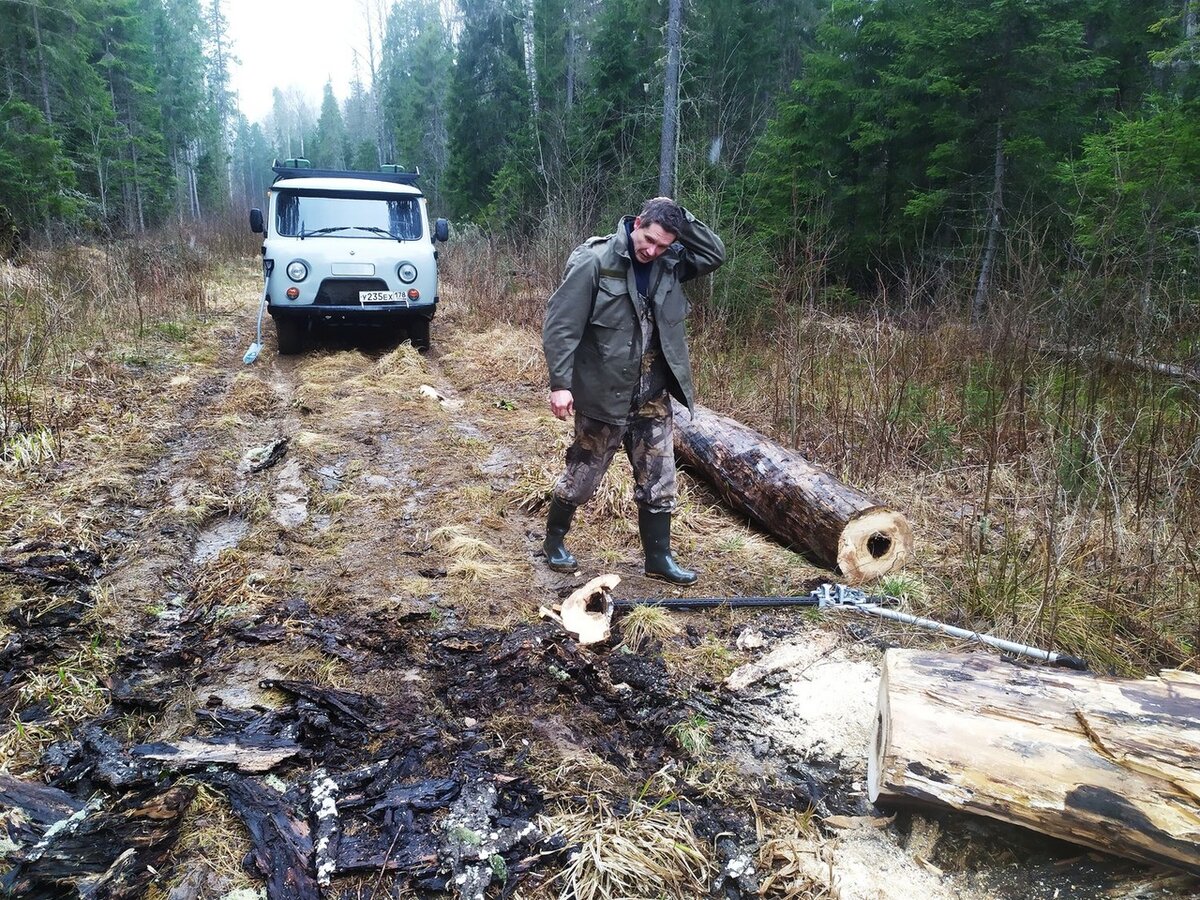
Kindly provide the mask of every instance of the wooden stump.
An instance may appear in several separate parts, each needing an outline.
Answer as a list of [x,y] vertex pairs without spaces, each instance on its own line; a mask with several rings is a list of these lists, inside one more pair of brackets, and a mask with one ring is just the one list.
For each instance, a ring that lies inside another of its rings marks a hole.
[[699,405],[691,417],[685,408],[674,403],[676,453],[682,462],[703,476],[732,508],[743,514],[786,545],[802,551],[826,567],[839,569],[847,582],[864,583],[903,566],[913,547],[912,530],[904,516],[881,502],[841,482],[792,451],[775,444],[756,431]]
[[1053,836],[1145,862],[1163,864],[1200,875],[1200,675],[1171,670],[1143,680],[1107,678],[1059,669],[1019,667],[992,656],[891,650],[886,654],[868,766],[868,795],[873,803],[915,802],[940,804],[1010,822]]

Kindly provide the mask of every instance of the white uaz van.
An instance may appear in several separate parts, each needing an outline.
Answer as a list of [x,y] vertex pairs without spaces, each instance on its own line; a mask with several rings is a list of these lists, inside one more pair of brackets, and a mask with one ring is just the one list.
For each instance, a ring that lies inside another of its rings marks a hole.
[[297,159],[273,166],[276,177],[268,193],[267,212],[252,208],[249,221],[253,231],[265,235],[262,248],[267,307],[275,323],[280,354],[292,354],[302,350],[304,336],[314,323],[376,324],[404,330],[415,347],[424,350],[430,345],[430,325],[438,301],[437,252],[434,242],[448,239],[448,222],[438,218],[431,232],[424,197],[416,185],[418,174],[385,165],[380,173],[310,169],[307,160]]

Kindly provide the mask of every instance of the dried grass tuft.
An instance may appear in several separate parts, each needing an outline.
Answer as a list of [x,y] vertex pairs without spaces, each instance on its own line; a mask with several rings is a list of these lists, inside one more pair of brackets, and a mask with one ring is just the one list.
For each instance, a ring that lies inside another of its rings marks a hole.
[[760,871],[766,873],[759,887],[759,896],[773,900],[831,900],[839,895],[833,889],[833,875],[829,863],[825,860],[820,837],[811,812],[777,812],[761,809],[752,801],[759,847],[758,864]]
[[178,883],[182,883],[195,867],[200,866],[231,892],[251,890],[257,892],[258,886],[245,870],[242,863],[252,848],[250,836],[241,820],[235,815],[222,795],[206,785],[198,783],[196,796],[186,813],[177,845],[172,854],[176,860],[187,861],[187,865],[178,867]]
[[468,533],[462,526],[452,525],[436,529],[431,536],[431,543],[451,559],[447,569],[448,574],[473,582],[488,581],[516,575],[519,569],[508,560],[508,554],[491,544]]
[[724,680],[738,664],[736,656],[729,648],[709,634],[697,647],[690,647],[674,645],[667,647],[663,655],[664,661],[672,672],[679,677],[691,679],[697,678],[719,682]]
[[568,845],[576,847],[560,877],[562,882],[561,895],[583,900],[616,900],[620,898],[691,898],[706,895],[711,871],[711,849],[702,846],[687,820],[677,812],[635,802],[627,813],[618,813],[603,798],[593,796],[583,811],[560,807],[553,815],[540,817],[542,832],[560,834]]
[[508,384],[515,382],[524,383],[543,379],[544,358],[540,340],[534,331],[506,326],[497,326],[486,332],[460,334],[458,347],[446,355],[446,362],[456,369],[456,378],[473,387]]
[[229,609],[257,609],[270,600],[278,586],[278,579],[254,568],[252,557],[240,550],[231,548],[223,550],[199,572],[195,583],[196,603],[200,605],[214,604]]
[[668,611],[660,607],[645,605],[637,605],[621,618],[621,627],[623,638],[623,645],[634,652],[641,652],[649,643],[662,641],[679,633],[680,629]]
[[529,765],[530,770],[534,772],[546,797],[566,800],[580,796],[580,792],[589,793],[604,788],[609,789],[623,782],[624,775],[620,769],[590,750],[578,748],[565,752],[534,754]]
[[666,734],[677,746],[689,756],[698,759],[705,757],[711,748],[712,734],[712,724],[706,719],[696,713],[667,727]]
[[401,379],[410,379],[414,380],[428,377],[428,367],[424,356],[408,342],[404,342],[394,350],[381,357],[374,367],[374,372],[379,375],[395,376]]
[[225,412],[238,412],[256,416],[266,415],[272,412],[278,401],[270,386],[255,374],[240,371],[235,377],[227,392],[226,401],[222,407]]

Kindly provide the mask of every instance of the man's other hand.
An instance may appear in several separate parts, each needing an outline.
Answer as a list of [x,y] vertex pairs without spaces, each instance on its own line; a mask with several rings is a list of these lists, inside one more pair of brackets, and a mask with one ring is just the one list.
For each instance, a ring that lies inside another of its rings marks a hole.
[[553,414],[559,419],[566,419],[574,414],[574,410],[573,393],[569,390],[558,390],[550,392],[549,399],[550,407]]

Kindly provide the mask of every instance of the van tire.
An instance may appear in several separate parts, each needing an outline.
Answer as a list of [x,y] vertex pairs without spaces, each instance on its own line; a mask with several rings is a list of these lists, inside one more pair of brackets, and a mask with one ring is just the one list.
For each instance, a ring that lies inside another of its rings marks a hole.
[[424,318],[415,318],[409,320],[406,325],[407,337],[414,348],[422,352],[428,351],[431,345],[430,330],[431,320]]
[[303,349],[304,330],[304,322],[295,319],[277,318],[275,322],[278,351],[280,355],[293,355],[298,353]]

